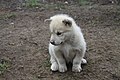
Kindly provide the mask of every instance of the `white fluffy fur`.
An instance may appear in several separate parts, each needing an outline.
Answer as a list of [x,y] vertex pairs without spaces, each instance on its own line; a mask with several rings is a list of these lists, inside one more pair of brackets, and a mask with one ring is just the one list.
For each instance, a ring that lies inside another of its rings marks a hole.
[[[80,28],[78,27],[73,19],[67,15],[63,14],[59,14],[61,15],[56,15],[50,18],[51,22],[50,21],[50,26],[51,36],[50,41],[54,41],[56,45],[52,45],[50,42],[49,47],[49,51],[51,58],[50,60],[52,65],[51,66],[51,70],[53,71],[55,71],[60,70],[58,71],[63,72],[67,71],[66,63],[71,62],[73,63],[72,70],[72,71],[76,72],[80,72],[82,70],[81,65],[81,63],[87,63],[87,61],[83,58],[86,50],[86,43],[84,39],[83,35]],[[72,23],[71,27],[70,25],[66,25],[61,21],[66,20],[67,20],[71,22]],[[56,34],[58,31],[63,33],[60,36],[56,35]],[[62,41],[62,45],[61,43]]]

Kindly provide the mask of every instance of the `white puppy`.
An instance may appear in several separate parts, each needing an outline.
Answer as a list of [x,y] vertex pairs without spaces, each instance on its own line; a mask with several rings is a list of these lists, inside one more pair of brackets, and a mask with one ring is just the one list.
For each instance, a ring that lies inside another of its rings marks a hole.
[[60,15],[56,15],[46,20],[51,20],[50,25],[51,36],[49,46],[49,52],[51,57],[50,60],[52,65],[51,66],[51,70],[54,71],[60,70],[58,71],[63,72],[67,71],[67,68],[66,63],[71,62],[72,62],[73,66],[72,67],[72,71],[76,72],[80,72],[82,70],[81,65],[81,63],[87,63],[87,61],[83,58],[86,50],[86,43],[84,39],[83,35],[80,28],[78,27],[73,19],[67,15],[63,14],[58,14]]

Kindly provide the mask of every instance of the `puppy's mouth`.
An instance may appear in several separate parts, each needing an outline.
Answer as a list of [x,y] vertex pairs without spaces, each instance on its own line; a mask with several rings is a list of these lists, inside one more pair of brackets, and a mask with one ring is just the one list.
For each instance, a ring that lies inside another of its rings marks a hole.
[[62,42],[58,44],[52,43],[51,44],[55,46],[58,46],[64,43]]

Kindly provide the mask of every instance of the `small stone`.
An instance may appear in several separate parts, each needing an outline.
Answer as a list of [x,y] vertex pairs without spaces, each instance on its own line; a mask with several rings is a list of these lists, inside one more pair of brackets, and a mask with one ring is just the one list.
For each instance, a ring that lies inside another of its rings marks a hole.
[[17,7],[18,11],[19,10],[23,9],[21,7]]
[[66,2],[65,0],[65,4],[68,4],[67,0]]
[[38,9],[40,7],[35,7]]
[[13,25],[15,23],[12,22],[9,24]]

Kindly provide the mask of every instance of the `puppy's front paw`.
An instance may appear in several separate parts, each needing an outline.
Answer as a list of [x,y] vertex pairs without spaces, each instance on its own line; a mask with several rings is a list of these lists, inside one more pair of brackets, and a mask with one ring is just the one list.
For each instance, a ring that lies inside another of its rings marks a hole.
[[62,65],[59,66],[59,71],[62,72],[68,71],[67,70],[67,68],[65,64],[64,66]]
[[52,63],[51,68],[52,71],[57,71],[58,69],[58,64],[56,63]]
[[73,65],[72,70],[74,72],[81,72],[82,69],[80,65]]

